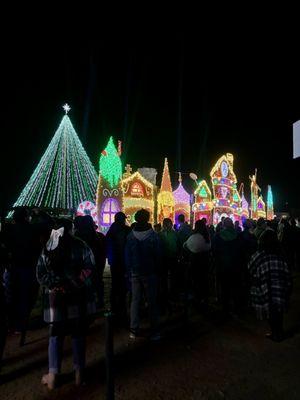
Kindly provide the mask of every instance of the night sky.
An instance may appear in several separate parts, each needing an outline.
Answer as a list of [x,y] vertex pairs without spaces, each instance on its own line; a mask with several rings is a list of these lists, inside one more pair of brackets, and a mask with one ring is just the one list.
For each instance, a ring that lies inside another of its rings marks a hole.
[[[110,135],[123,141],[123,163],[130,163],[134,169],[145,166],[157,168],[159,184],[165,156],[168,157],[174,187],[179,169],[184,173],[195,172],[199,178],[209,179],[209,170],[222,154],[230,151],[235,156],[234,168],[239,183],[244,182],[249,196],[249,175],[258,167],[258,180],[266,200],[267,184],[272,184],[276,211],[282,211],[288,208],[300,208],[300,160],[292,160],[292,123],[300,118],[300,60],[288,39],[273,35],[259,36],[247,35],[240,40],[238,31],[230,37],[222,34],[213,39],[202,34],[179,32],[175,29],[167,31],[106,32],[90,38],[79,39],[47,38],[41,42],[36,35],[21,35],[2,46],[2,90],[1,140],[1,213],[14,203],[49,143],[63,116],[62,105],[67,101],[71,106],[70,118],[86,150],[97,170],[100,151],[104,148]],[[192,188],[193,183],[187,175],[183,175],[185,187]]]

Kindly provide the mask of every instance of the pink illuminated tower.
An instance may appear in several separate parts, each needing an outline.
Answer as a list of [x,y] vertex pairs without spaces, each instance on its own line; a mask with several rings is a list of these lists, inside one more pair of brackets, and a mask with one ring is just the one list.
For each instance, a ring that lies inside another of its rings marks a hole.
[[175,222],[178,223],[178,216],[182,213],[185,217],[185,219],[188,223],[190,220],[190,214],[191,210],[190,199],[190,195],[184,188],[182,184],[182,179],[180,171],[179,173],[179,184],[177,188],[173,193],[174,198],[175,202]]

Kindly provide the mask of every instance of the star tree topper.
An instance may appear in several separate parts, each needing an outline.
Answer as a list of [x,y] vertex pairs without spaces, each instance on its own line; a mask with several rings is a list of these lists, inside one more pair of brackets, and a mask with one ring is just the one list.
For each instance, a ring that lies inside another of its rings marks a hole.
[[66,102],[63,107],[64,110],[67,115],[68,113],[71,109],[71,108]]

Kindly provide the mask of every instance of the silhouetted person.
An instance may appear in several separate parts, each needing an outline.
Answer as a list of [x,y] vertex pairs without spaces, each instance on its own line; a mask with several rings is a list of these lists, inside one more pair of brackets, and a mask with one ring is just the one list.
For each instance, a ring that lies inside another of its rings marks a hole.
[[294,262],[294,263],[296,270],[299,270],[300,268],[300,228],[297,226],[296,221],[295,219],[291,219],[290,222],[291,228],[291,232],[293,244]]
[[211,242],[213,241],[215,236],[216,232],[214,225],[211,224],[208,229],[210,237]]
[[239,235],[242,231],[242,229],[241,229],[239,221],[235,221],[234,225],[235,229]]
[[115,322],[127,326],[128,319],[127,318],[126,298],[127,292],[126,272],[125,257],[125,248],[127,237],[131,230],[126,224],[126,215],[119,211],[115,216],[115,221],[109,229],[106,236],[108,261],[111,271],[112,284],[111,297],[111,304]]
[[257,240],[255,236],[252,232],[253,225],[250,219],[246,219],[243,224],[243,230],[240,234],[241,244],[241,267],[242,279],[241,283],[242,287],[242,300],[243,306],[247,306],[248,300],[249,290],[250,280],[249,282],[248,265],[250,259],[257,249]]
[[160,223],[154,225],[154,230],[156,233],[160,233],[162,229],[162,227]]
[[295,265],[295,254],[296,250],[295,233],[290,223],[286,218],[282,218],[282,219],[278,227],[278,238],[281,245],[282,246],[283,254],[288,265],[291,270],[293,270]]
[[178,239],[177,234],[174,230],[172,226],[172,220],[166,217],[163,221],[163,226],[162,230],[159,234],[161,242],[162,267],[161,270],[161,291],[160,295],[162,303],[161,305],[164,311],[168,304],[168,300],[171,296],[173,300],[178,293],[178,281],[179,277],[178,264]]
[[272,230],[268,229],[260,236],[258,250],[252,257],[249,264],[249,271],[251,278],[251,303],[256,311],[257,319],[268,319],[270,325],[271,333],[266,336],[275,341],[280,341],[284,339],[283,324],[283,313],[287,308],[292,286],[290,271],[282,255],[279,242],[276,233]]
[[96,311],[96,293],[93,285],[94,257],[89,247],[81,240],[71,236],[72,222],[62,218],[57,225],[57,229],[51,231],[51,235],[39,259],[37,269],[37,279],[45,291],[44,308],[44,321],[50,325],[48,354],[49,360],[49,371],[42,379],[42,383],[52,389],[57,385],[57,377],[61,370],[64,336],[72,335],[73,361],[74,365],[76,384],[82,384],[85,365],[85,352],[87,328],[91,317]]
[[178,231],[178,243],[181,250],[182,248],[183,245],[192,233],[192,229],[190,225],[185,221],[185,216],[182,214],[181,213],[178,217],[179,228]]
[[256,227],[255,227],[253,232],[256,237],[256,238],[258,241],[262,233],[266,230],[267,226],[266,222],[264,218],[260,217],[257,221],[256,223]]
[[223,222],[221,221],[217,224],[216,229],[216,234],[220,233],[221,231],[224,227]]
[[220,289],[221,300],[224,312],[230,311],[231,307],[231,303],[233,303],[234,311],[238,312],[240,307],[239,301],[240,299],[241,267],[241,243],[232,221],[230,218],[225,218],[223,224],[223,229],[215,236],[214,252],[217,270],[217,279]]
[[80,238],[82,240],[89,246],[93,253],[95,260],[95,284],[97,288],[98,300],[98,306],[103,307],[104,301],[104,293],[103,274],[105,266],[106,260],[106,240],[105,236],[101,233],[96,231],[96,227],[92,217],[88,215],[76,217],[74,222],[75,230],[75,236]]
[[158,310],[157,306],[158,280],[161,260],[160,259],[160,243],[158,235],[154,231],[149,223],[150,213],[146,210],[142,209],[136,213],[135,218],[137,223],[133,231],[128,235],[126,247],[126,263],[132,286],[132,296],[130,318],[130,338],[134,339],[139,336],[140,321],[139,312],[140,304],[144,293],[148,304],[151,329],[151,339],[155,340],[159,340],[158,323]]
[[192,234],[184,244],[184,248],[188,250],[188,252],[191,264],[191,280],[193,288],[193,292],[196,300],[196,305],[207,308],[208,304],[209,288],[209,278],[210,256],[211,243],[208,230],[204,220],[198,220],[195,224],[195,228]]
[[7,225],[4,235],[4,240],[9,256],[10,269],[9,273],[10,287],[10,293],[11,295],[9,309],[9,328],[17,333],[25,331],[31,311],[36,301],[38,293],[38,285],[35,272],[38,258],[41,250],[41,245],[39,239],[39,233],[34,225],[29,222],[30,218],[28,210],[24,208],[19,208],[14,211],[13,218],[14,223]]

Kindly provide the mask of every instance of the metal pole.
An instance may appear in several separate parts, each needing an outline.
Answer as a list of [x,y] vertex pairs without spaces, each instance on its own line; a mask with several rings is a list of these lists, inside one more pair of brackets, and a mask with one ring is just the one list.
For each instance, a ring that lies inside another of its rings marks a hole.
[[111,311],[108,311],[105,313],[106,321],[105,325],[106,329],[106,341],[105,345],[106,371],[106,380],[107,384],[106,399],[109,400],[115,400],[114,373],[114,368],[113,364],[114,352],[113,329],[113,325],[112,318],[113,316]]

